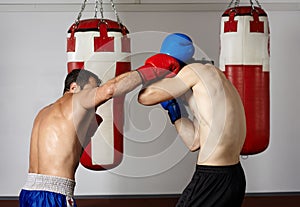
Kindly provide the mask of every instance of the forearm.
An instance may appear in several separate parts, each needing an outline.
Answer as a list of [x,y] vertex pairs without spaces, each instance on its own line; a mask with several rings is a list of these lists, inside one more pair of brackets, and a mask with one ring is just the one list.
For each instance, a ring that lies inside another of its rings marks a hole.
[[118,76],[115,78],[107,82],[107,84],[112,84],[114,89],[113,92],[112,97],[123,95],[133,90],[137,87],[142,83],[142,80],[140,76],[137,71],[131,71]]
[[143,104],[144,105],[154,105],[161,102],[182,96],[185,92],[187,92],[190,88],[183,83],[181,79],[180,79],[176,77],[172,78],[166,78],[156,82],[150,85],[144,89],[140,91],[138,99],[139,103]]
[[184,143],[189,149],[191,151],[195,151],[199,149],[200,147],[200,143],[198,139],[197,138],[197,133],[195,133],[197,129],[195,127],[194,123],[188,118],[182,118],[175,121],[175,126],[178,133],[182,139]]

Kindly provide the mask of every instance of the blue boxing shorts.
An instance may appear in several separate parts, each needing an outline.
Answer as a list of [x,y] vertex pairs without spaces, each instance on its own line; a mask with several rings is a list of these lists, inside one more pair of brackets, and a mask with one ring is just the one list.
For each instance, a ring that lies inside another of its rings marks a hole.
[[51,176],[39,174],[29,173],[27,180],[25,184],[20,193],[19,199],[20,207],[76,207],[76,203],[73,197],[74,190],[75,186],[75,181],[70,179],[55,176]]
[[241,207],[244,198],[245,192],[246,182],[244,172],[242,167],[240,163],[228,166],[213,166],[197,165],[196,169],[191,181],[185,189],[182,194],[177,203],[176,207]]

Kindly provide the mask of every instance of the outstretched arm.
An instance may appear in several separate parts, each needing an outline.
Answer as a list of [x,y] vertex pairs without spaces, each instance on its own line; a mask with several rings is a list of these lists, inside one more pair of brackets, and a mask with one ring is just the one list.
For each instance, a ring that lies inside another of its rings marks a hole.
[[171,73],[176,73],[179,71],[180,65],[175,59],[168,55],[162,54],[157,54],[145,60],[145,65],[141,66],[135,71],[128,72],[120,75],[113,79],[107,82],[106,84],[110,84],[114,85],[113,90],[112,97],[118,96],[129,92],[133,90],[138,86],[143,83],[143,84],[147,84],[158,79],[163,77]]
[[125,94],[131,91],[141,84],[148,84],[173,73],[178,73],[180,66],[177,60],[169,55],[162,54],[158,54],[151,57],[146,60],[144,65],[133,71],[122,74],[108,81],[100,87],[96,89],[91,91],[88,97],[90,101],[86,101],[90,104],[83,104],[89,108],[94,106],[98,106],[111,98],[114,97]]
[[137,87],[142,84],[142,79],[140,75],[139,75],[137,71],[132,71],[120,75],[108,81],[106,84],[111,85],[112,85],[113,90],[111,96],[112,97],[114,97],[125,94],[133,90]]
[[140,76],[137,71],[132,71],[120,75],[108,81],[102,85],[98,87],[91,89],[84,90],[80,91],[81,92],[73,95],[76,97],[80,100],[80,105],[86,109],[89,109],[97,107],[104,103],[108,100],[112,98],[117,96],[126,94],[134,89],[142,83],[142,80]]

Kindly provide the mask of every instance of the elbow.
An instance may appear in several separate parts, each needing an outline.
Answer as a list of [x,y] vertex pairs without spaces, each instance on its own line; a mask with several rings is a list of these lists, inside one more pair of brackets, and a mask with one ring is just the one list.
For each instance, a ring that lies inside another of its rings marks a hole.
[[143,105],[148,106],[150,106],[151,105],[148,99],[147,100],[147,95],[146,97],[143,93],[143,95],[139,95],[138,98],[138,102]]
[[105,101],[107,101],[113,97],[113,92],[110,90],[108,90],[105,96]]
[[102,104],[112,98],[114,94],[115,88],[114,84],[105,84],[107,85],[103,85],[103,86],[98,88],[97,97],[96,99],[98,104],[96,105],[98,106]]
[[148,106],[156,104],[154,96],[154,91],[148,88],[146,91],[146,89],[142,89],[139,94],[138,97],[138,102],[143,105]]
[[116,88],[115,84],[114,83],[109,85],[108,86],[105,91],[105,96],[106,100],[108,100],[112,98],[114,96]]
[[200,149],[200,145],[197,143],[198,144],[195,143],[193,144],[189,147],[189,151],[194,152]]

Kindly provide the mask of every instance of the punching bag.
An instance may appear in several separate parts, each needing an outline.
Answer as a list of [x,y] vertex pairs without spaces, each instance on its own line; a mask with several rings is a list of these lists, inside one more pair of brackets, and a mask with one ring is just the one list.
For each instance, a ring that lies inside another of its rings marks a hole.
[[[126,35],[129,33],[126,27],[119,22],[107,19],[97,18],[81,20],[78,18],[76,22],[69,28],[67,42],[67,52],[68,60],[67,64],[68,72],[70,72],[74,69],[86,69],[98,75],[103,83],[121,74],[131,70],[130,55],[130,40]],[[98,107],[96,113],[102,118],[95,117],[98,123],[101,123],[96,131],[94,132],[90,142],[85,148],[80,160],[80,163],[85,167],[92,170],[103,170],[110,169],[117,166],[122,160],[123,154],[123,148],[124,102],[125,95],[110,100]]]
[[269,44],[269,27],[267,13],[260,7],[254,7],[251,0],[251,6],[236,6],[232,8],[228,8],[222,15],[220,37],[221,44],[219,61],[221,70],[223,70],[226,76],[233,84],[237,89],[241,97],[245,110],[247,131],[244,145],[240,155],[250,155],[262,152],[268,147],[270,132],[270,104],[269,61],[270,57]]

